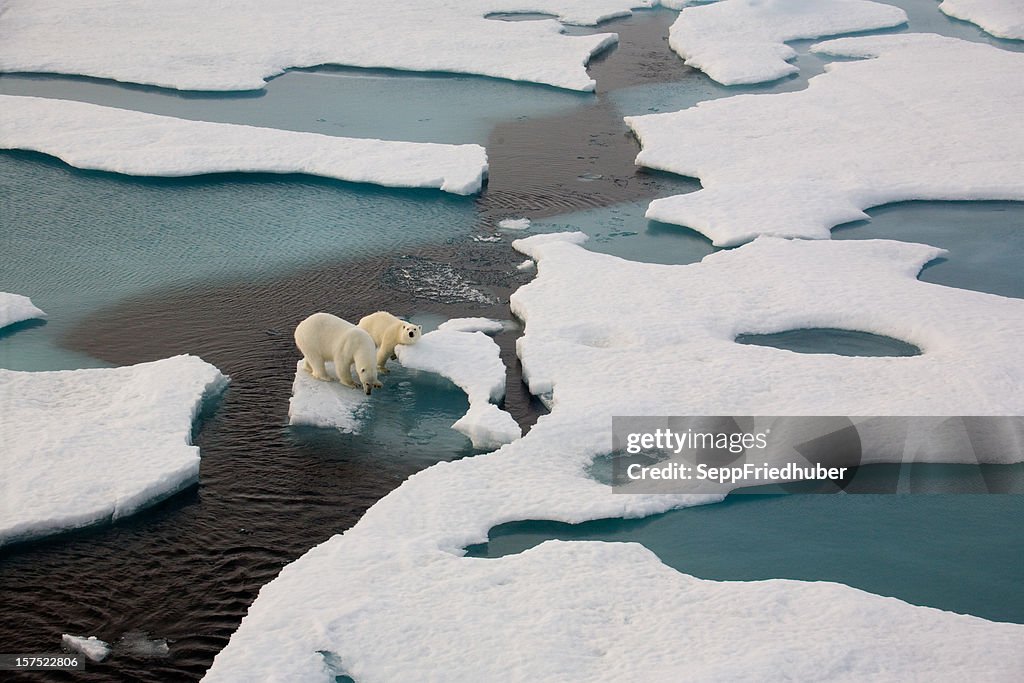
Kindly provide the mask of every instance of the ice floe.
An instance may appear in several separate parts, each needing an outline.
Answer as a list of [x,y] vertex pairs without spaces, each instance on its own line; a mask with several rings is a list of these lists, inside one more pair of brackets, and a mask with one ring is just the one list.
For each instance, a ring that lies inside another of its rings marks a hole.
[[564,35],[559,21],[504,22],[484,18],[491,13],[537,12],[554,15],[566,23],[589,25],[655,4],[650,0],[408,0],[399,7],[369,3],[305,0],[298,4],[264,0],[234,0],[212,3],[201,0],[180,0],[170,5],[143,0],[91,3],[69,0],[42,2],[10,0],[0,16],[0,71],[76,74],[188,90],[243,90],[263,88],[265,80],[293,67],[310,67],[327,64],[476,74],[590,91],[595,85],[584,68],[591,55],[616,41],[616,34]]
[[950,17],[974,23],[993,36],[1008,39],[1024,40],[1024,3],[1019,0],[943,0],[938,9]]
[[325,362],[326,371],[333,381],[318,380],[303,369],[303,361],[299,360],[297,366],[291,397],[289,403],[289,424],[296,426],[307,426],[333,428],[346,433],[358,434],[368,414],[370,398],[360,389],[346,386],[337,381],[333,362]]
[[500,332],[506,329],[510,322],[481,317],[467,317],[447,320],[438,326],[438,331],[469,332],[482,332],[488,334],[492,334]]
[[866,0],[722,0],[711,4],[684,8],[670,30],[670,47],[685,59],[685,64],[699,69],[716,81],[726,85],[749,84],[774,80],[799,71],[791,61],[797,54],[785,41],[893,27],[906,23],[907,15],[901,8]]
[[1024,78],[1024,55],[986,45],[928,34],[910,34],[836,39],[812,46],[816,52],[864,60],[829,64],[827,72],[811,79],[805,91],[768,95],[746,95],[705,102],[684,111],[625,118],[643,144],[637,162],[645,166],[700,178],[703,190],[654,200],[647,211],[647,218],[688,226],[709,236],[716,245],[736,245],[761,234],[828,239],[831,227],[844,222],[867,218],[862,209],[902,200],[1024,200]]
[[163,499],[197,481],[201,455],[192,442],[193,424],[205,398],[223,389],[228,379],[211,365],[194,356],[179,356],[126,367],[47,372],[19,372],[0,369],[0,395],[3,399],[0,434],[0,545],[121,518]]
[[104,641],[100,640],[95,636],[84,637],[62,634],[62,643],[64,647],[71,651],[85,655],[90,660],[96,662],[102,662],[109,654],[111,649],[109,644]]
[[[207,675],[207,682],[261,679],[313,680],[341,666],[356,680],[738,680],[742,679],[843,680],[926,678],[952,681],[981,672],[993,679],[1013,679],[1024,664],[1024,628],[907,604],[833,583],[787,581],[713,582],[675,572],[637,544],[550,541],[523,553],[492,560],[459,557],[465,545],[485,541],[490,527],[513,520],[536,519],[574,523],[608,517],[641,517],[677,507],[721,500],[722,495],[658,494],[618,495],[588,475],[588,465],[611,448],[612,415],[868,414],[1020,414],[1024,406],[1024,364],[1015,348],[1024,331],[1024,301],[922,283],[914,278],[923,264],[943,252],[930,246],[888,241],[792,241],[768,237],[685,266],[636,263],[582,249],[583,234],[543,234],[514,244],[541,265],[537,279],[515,292],[511,307],[527,324],[518,349],[533,392],[552,391],[552,413],[540,418],[528,434],[493,453],[436,465],[414,475],[371,508],[354,527],[308,552],[265,587]],[[857,358],[800,354],[734,343],[738,332],[771,332],[810,325],[861,329],[912,341],[923,355],[903,358]],[[664,637],[685,632],[685,646]]]
[[499,221],[498,226],[501,230],[520,231],[529,229],[531,222],[529,218],[520,218],[516,219],[512,218],[507,218]]
[[477,144],[458,145],[349,138],[241,125],[187,120],[66,100],[20,96],[0,95],[0,148],[32,150],[56,156],[74,167],[145,176],[185,176],[234,171],[278,173],[303,173],[351,181],[398,187],[436,188],[458,194],[470,194],[480,190],[487,168],[486,150]]
[[522,433],[520,427],[510,415],[494,404],[504,398],[506,369],[500,358],[500,348],[486,333],[500,332],[504,327],[503,322],[484,318],[466,318],[446,321],[436,330],[423,335],[418,344],[396,347],[396,354],[404,367],[440,374],[449,379],[467,393],[470,406],[466,414],[451,426],[470,438],[475,449],[495,449],[520,437]]
[[29,298],[23,295],[0,292],[0,328],[31,319],[45,318],[47,314],[35,306]]

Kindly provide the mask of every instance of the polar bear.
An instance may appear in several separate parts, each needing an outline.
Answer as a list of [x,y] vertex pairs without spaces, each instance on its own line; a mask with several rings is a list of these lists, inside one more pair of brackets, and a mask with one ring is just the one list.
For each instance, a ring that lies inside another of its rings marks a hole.
[[404,345],[415,344],[422,335],[422,327],[404,321],[385,311],[379,311],[362,318],[357,326],[369,333],[377,347],[377,371],[385,373],[389,372],[385,366],[386,360],[396,358],[394,350],[397,345]]
[[303,368],[318,380],[331,381],[324,364],[326,360],[331,360],[340,382],[346,386],[357,387],[352,378],[352,366],[354,365],[361,385],[366,394],[370,396],[372,388],[380,388],[375,361],[376,348],[372,338],[368,333],[349,322],[328,313],[318,312],[306,318],[295,329],[295,343],[304,356]]

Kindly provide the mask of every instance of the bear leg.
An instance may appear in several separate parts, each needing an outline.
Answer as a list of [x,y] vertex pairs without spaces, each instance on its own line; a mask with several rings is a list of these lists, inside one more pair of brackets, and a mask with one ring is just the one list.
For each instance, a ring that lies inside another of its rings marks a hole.
[[356,383],[353,381],[352,376],[351,368],[353,360],[349,358],[343,358],[337,355],[333,360],[334,368],[340,382],[344,385],[350,387],[357,387]]
[[315,358],[311,361],[309,357],[304,358],[303,368],[308,372],[316,379],[323,381],[331,381],[331,379],[327,372],[322,358]]
[[395,358],[393,346],[389,348],[389,345],[385,342],[383,342],[377,353],[377,358],[378,372],[388,373],[389,371],[385,366],[386,363],[389,357]]

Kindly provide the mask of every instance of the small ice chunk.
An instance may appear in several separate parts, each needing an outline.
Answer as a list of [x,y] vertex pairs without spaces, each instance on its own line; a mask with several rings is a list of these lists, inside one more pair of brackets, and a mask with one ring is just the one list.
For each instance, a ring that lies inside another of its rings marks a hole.
[[491,235],[487,236],[481,235],[473,235],[472,237],[473,241],[480,242],[498,242],[502,241],[502,237],[495,235]]
[[519,438],[522,432],[510,415],[491,404],[502,399],[505,392],[506,369],[500,358],[500,348],[481,329],[496,331],[502,326],[501,322],[481,318],[449,320],[439,329],[424,335],[416,345],[396,346],[396,353],[403,366],[439,374],[449,379],[466,392],[470,405],[469,412],[453,424],[453,428],[469,437],[476,448],[486,449],[495,448]]
[[47,314],[34,305],[28,297],[12,293],[0,292],[0,328],[30,319],[45,318]]
[[142,658],[160,658],[167,657],[169,653],[169,646],[166,640],[161,638],[151,638],[147,632],[140,630],[134,630],[126,633],[115,645],[116,652]]
[[358,389],[346,386],[337,381],[333,363],[329,361],[325,363],[326,370],[332,381],[323,381],[315,378],[303,369],[303,361],[299,359],[293,384],[293,394],[289,403],[289,424],[330,428],[335,428],[346,433],[358,434],[365,419],[370,399],[364,392]]
[[517,270],[524,272],[534,270],[536,266],[535,262],[531,259],[526,259],[521,263],[517,265]]
[[478,449],[493,450],[520,438],[522,434],[521,428],[511,415],[494,404],[478,401],[471,404],[470,408],[465,415],[453,424],[452,428],[464,434],[470,438],[474,447]]
[[94,636],[85,637],[62,634],[62,642],[64,647],[73,652],[77,652],[85,656],[92,661],[97,662],[103,661],[109,654],[111,649],[109,644],[101,640]]
[[531,222],[528,218],[520,218],[516,219],[509,218],[499,221],[498,226],[500,229],[507,230],[521,231],[529,229]]

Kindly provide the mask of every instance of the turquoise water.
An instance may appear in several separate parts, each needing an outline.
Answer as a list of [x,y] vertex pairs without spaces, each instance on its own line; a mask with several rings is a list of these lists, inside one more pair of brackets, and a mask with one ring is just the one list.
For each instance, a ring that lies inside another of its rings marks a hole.
[[468,548],[470,557],[496,557],[517,553],[550,539],[641,542],[669,566],[704,579],[746,581],[776,578],[839,582],[880,595],[896,597],[908,602],[1000,621],[1024,623],[1024,562],[1024,537],[1020,534],[1019,521],[1024,515],[1024,495],[945,495],[741,495],[728,497],[723,503],[674,511],[641,520],[602,520],[576,525],[536,521],[505,524],[491,530],[489,543]]
[[148,291],[226,279],[257,278],[312,264],[379,255],[468,235],[475,221],[472,199],[431,191],[394,190],[302,176],[233,174],[185,179],[139,179],[98,172],[79,171],[43,155],[28,153],[0,153],[0,196],[4,205],[0,290],[29,295],[49,316],[48,324],[5,337],[0,348],[0,366],[24,370],[59,369],[97,365],[96,361],[57,347],[60,334],[89,312]]
[[[373,392],[359,435],[345,434],[336,430],[305,426],[288,426],[289,437],[298,445],[320,453],[340,464],[403,468],[428,466],[438,460],[438,453],[446,454],[443,459],[457,459],[475,452],[468,437],[452,429],[451,425],[468,411],[468,400],[464,392],[448,380],[433,374],[406,369],[393,362],[389,366],[392,370],[383,380],[384,387]],[[387,454],[386,462],[381,461],[382,454]]]
[[[870,220],[839,225],[832,231],[833,240],[888,239],[926,244],[946,249],[949,254],[926,265],[919,277],[922,281],[1024,299],[1024,280],[1021,257],[1024,252],[1024,202],[966,202],[916,201],[897,203],[869,209]],[[668,264],[687,264],[696,262],[716,250],[706,237],[692,230],[645,219],[643,215],[649,202],[645,200],[536,220],[524,235],[540,232],[581,230],[590,236],[585,248],[632,260]]]
[[[535,220],[526,233],[503,231],[506,236],[515,237],[544,232],[581,231],[590,236],[584,246],[591,251],[610,254],[634,261],[668,264],[685,264],[697,262],[716,250],[705,236],[693,230],[648,220],[643,217],[649,203],[645,200],[566,214]],[[692,180],[691,190],[699,189],[699,184]],[[680,186],[675,191],[685,191],[687,186]]]
[[794,330],[771,334],[742,334],[737,336],[736,343],[774,347],[801,353],[831,353],[846,356],[897,356],[902,357],[920,355],[920,348],[894,338],[864,332],[827,328],[814,328]]
[[537,118],[567,113],[591,101],[592,95],[480,77],[426,73],[420,74],[336,67],[320,67],[315,69],[290,71],[268,82],[264,90],[233,94],[180,92],[145,86],[134,86],[83,77],[12,74],[0,75],[0,93],[70,99],[188,119],[243,124],[343,136],[424,142],[485,144],[494,124],[505,120]]
[[868,210],[870,221],[860,221],[835,227],[832,232],[833,239],[889,239],[927,244],[946,249],[949,254],[926,265],[919,277],[921,281],[1024,299],[1024,269],[1021,264],[1024,253],[1024,202],[921,202],[891,204]]

